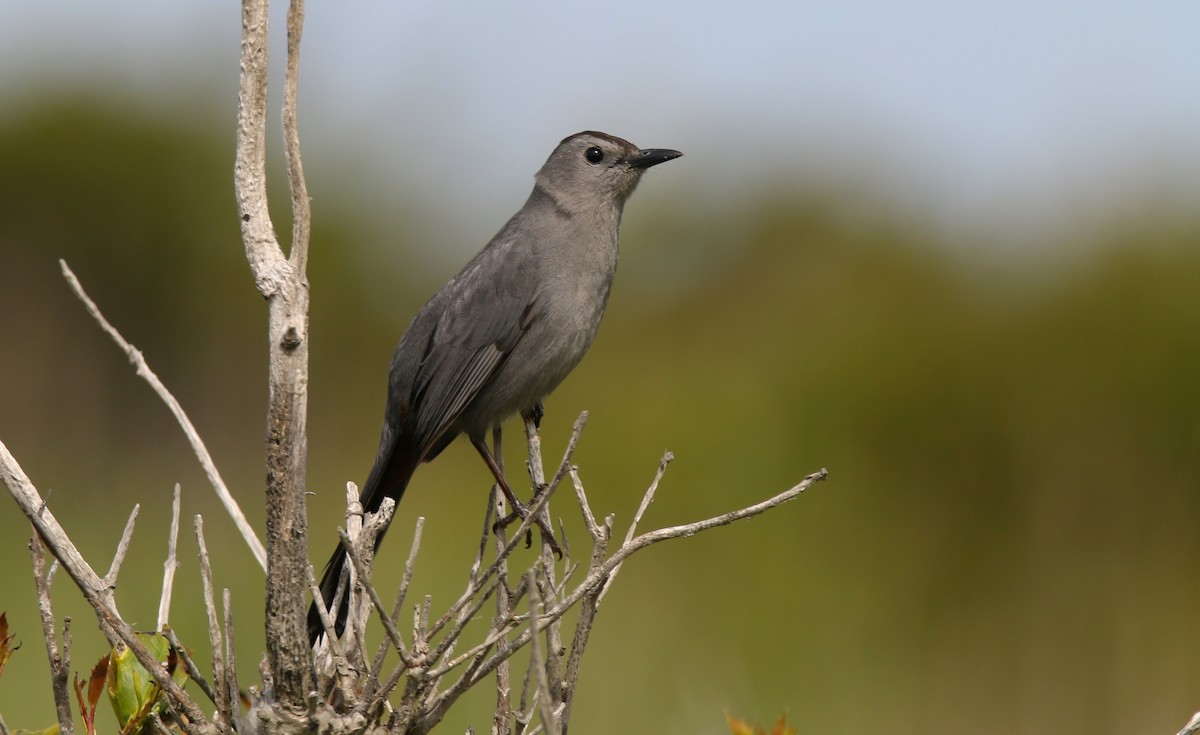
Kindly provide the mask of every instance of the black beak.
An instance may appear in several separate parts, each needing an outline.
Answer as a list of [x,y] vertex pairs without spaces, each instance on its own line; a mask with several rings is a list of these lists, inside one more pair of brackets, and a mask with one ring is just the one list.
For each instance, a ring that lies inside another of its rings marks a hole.
[[669,149],[645,149],[640,150],[626,158],[626,162],[633,168],[644,169],[669,161],[682,156],[681,152]]

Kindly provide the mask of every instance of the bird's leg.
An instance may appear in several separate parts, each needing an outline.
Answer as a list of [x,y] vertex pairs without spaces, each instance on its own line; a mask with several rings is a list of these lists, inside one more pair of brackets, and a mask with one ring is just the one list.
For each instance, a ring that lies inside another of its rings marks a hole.
[[[498,485],[513,508],[513,513],[506,517],[496,520],[494,528],[504,528],[518,518],[523,519],[528,518],[530,514],[529,508],[523,504],[509,486],[499,465],[484,441],[472,438],[471,442],[483,459],[492,473]],[[551,548],[558,557],[562,557],[561,549],[548,525],[540,514],[534,518],[534,522],[538,527],[544,540]],[[527,546],[531,543],[527,539]]]

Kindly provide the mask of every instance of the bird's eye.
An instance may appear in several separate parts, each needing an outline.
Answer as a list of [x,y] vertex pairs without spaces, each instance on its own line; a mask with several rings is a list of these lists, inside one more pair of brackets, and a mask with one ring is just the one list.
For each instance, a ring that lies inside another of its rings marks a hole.
[[594,146],[589,148],[585,152],[585,157],[587,161],[593,164],[598,164],[604,159],[604,152],[599,148]]

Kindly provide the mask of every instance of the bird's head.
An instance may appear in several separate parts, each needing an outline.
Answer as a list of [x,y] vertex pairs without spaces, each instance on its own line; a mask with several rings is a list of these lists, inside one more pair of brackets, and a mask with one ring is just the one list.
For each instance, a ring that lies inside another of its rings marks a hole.
[[668,149],[640,149],[626,140],[600,132],[586,131],[568,137],[559,144],[536,176],[539,186],[567,210],[576,211],[599,205],[614,205],[620,208],[633,191],[644,172],[652,166],[680,157],[683,153]]

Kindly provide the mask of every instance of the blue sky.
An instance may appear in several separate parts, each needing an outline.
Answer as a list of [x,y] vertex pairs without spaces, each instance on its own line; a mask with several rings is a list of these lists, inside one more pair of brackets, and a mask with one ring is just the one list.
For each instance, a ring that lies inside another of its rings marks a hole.
[[[582,128],[602,129],[646,145],[685,150],[691,190],[730,194],[782,175],[814,175],[865,182],[955,222],[1016,203],[1031,219],[1106,209],[1114,198],[1195,197],[1200,187],[1200,2],[1046,2],[866,2],[606,2],[310,2],[303,53],[301,115],[303,141],[314,161],[361,163],[386,179],[401,170],[421,183],[416,193],[453,210],[486,201],[493,223],[521,202],[533,172],[557,140]],[[234,93],[239,14],[233,3],[58,0],[0,4],[0,96],[57,83],[107,85],[152,95],[198,82]],[[287,7],[278,1],[271,11],[280,22]]]

